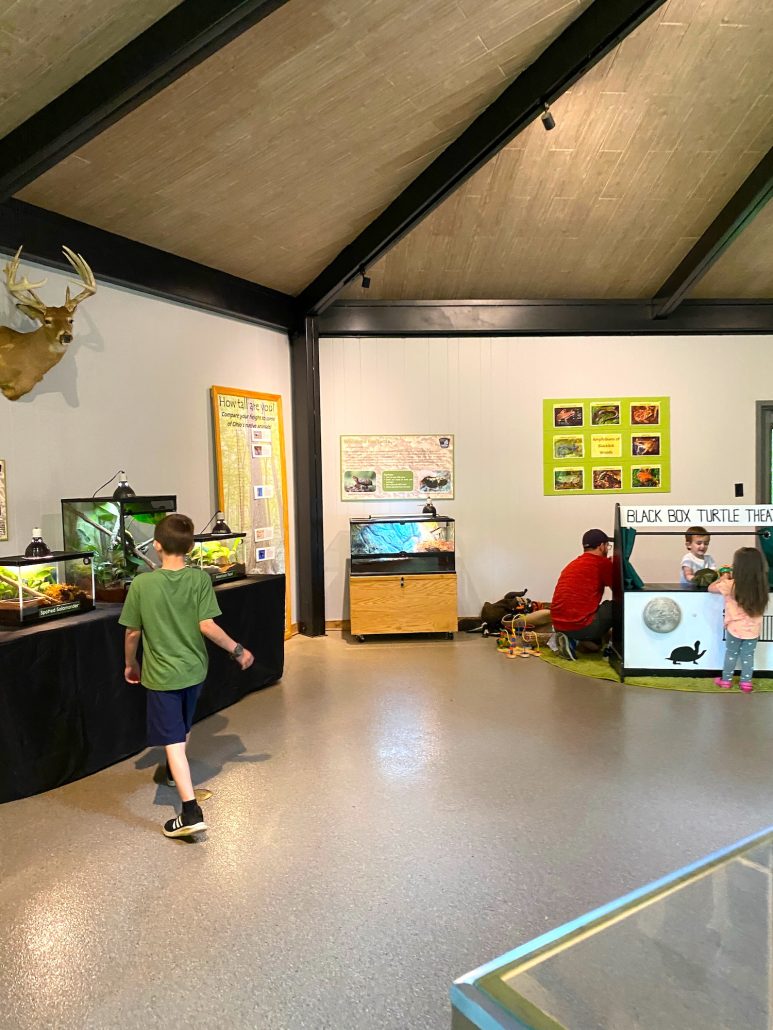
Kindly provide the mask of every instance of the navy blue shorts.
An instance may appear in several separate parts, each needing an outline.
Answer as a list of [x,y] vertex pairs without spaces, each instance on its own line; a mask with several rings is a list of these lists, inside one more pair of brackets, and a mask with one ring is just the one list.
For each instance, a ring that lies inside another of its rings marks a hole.
[[154,746],[174,744],[184,742],[193,722],[196,707],[203,684],[180,689],[163,691],[147,689],[147,746]]

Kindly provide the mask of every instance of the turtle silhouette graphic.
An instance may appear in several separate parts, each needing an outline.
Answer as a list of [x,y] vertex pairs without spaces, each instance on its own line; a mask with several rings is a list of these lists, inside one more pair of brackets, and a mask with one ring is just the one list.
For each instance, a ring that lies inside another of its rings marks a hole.
[[706,653],[705,649],[699,652],[700,645],[700,641],[696,641],[694,647],[688,646],[681,646],[674,649],[668,657],[674,665],[690,662],[697,665],[697,660]]

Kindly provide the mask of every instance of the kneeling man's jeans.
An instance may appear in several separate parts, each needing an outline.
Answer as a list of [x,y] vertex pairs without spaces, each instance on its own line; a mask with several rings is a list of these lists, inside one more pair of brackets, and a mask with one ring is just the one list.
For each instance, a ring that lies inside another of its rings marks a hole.
[[610,630],[613,620],[613,610],[612,601],[606,599],[599,607],[593,619],[589,625],[580,629],[574,629],[570,631],[566,631],[566,635],[571,639],[579,641],[592,641],[601,643],[606,633]]

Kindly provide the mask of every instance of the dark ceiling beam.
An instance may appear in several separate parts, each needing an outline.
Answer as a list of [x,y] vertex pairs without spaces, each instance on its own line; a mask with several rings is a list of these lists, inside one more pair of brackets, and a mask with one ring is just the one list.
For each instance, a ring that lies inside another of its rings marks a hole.
[[85,77],[0,140],[0,201],[12,196],[49,169],[284,4],[288,0],[184,0],[173,9]]
[[354,336],[362,337],[493,336],[561,336],[724,334],[773,334],[773,302],[719,301],[687,301],[667,320],[654,320],[650,301],[565,300],[559,301],[522,300],[514,301],[483,301],[342,301],[331,305],[318,320],[319,337]]
[[98,282],[108,282],[206,311],[221,314],[281,330],[288,331],[299,323],[295,298],[272,289],[17,200],[12,199],[0,204],[0,250],[11,254],[23,245],[22,263],[24,258],[73,273],[62,253],[63,243],[82,254],[93,270]]
[[679,265],[659,289],[653,302],[653,310],[655,318],[663,318],[671,315],[684,298],[773,196],[773,148],[771,148],[697,241]]
[[665,0],[596,0],[547,47],[536,61],[517,77],[491,105],[452,143],[304,289],[299,298],[302,310],[309,314],[319,314],[329,305],[344,286],[377,260],[540,114],[544,103],[554,101],[660,6]]

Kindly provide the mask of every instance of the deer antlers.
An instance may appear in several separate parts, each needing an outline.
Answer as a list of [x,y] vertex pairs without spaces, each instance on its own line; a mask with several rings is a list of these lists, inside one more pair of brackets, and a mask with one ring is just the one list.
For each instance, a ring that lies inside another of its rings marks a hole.
[[[46,283],[46,279],[32,283],[25,277],[17,282],[17,277],[22,247],[20,247],[14,256],[5,266],[4,270],[7,289],[18,305],[22,305],[44,314],[48,305],[34,292]],[[84,258],[67,247],[63,245],[64,256],[79,276],[84,287],[77,295],[71,298],[69,285],[66,290],[65,307],[72,313],[79,303],[96,292],[96,283],[93,273]]]
[[46,309],[46,305],[37,295],[34,290],[44,285],[47,281],[46,279],[33,283],[25,277],[20,281],[16,281],[22,248],[21,246],[12,259],[4,267],[7,289],[18,305],[22,304],[28,307],[33,308],[43,314]]
[[92,271],[83,257],[63,244],[63,251],[64,255],[83,281],[84,289],[71,299],[69,285],[66,291],[65,305],[72,313],[79,303],[96,292],[96,282]]

